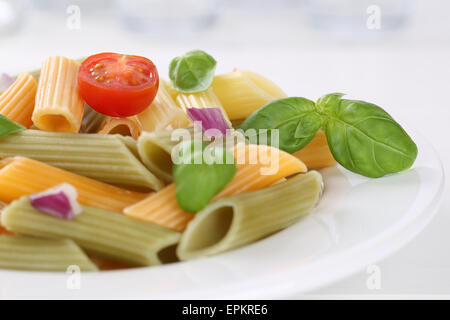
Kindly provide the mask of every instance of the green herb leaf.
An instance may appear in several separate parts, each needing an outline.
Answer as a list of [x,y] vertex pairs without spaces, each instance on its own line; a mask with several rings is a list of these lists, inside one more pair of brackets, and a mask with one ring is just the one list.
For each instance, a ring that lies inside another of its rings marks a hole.
[[319,99],[316,104],[319,111],[324,116],[324,127],[329,145],[334,158],[347,169],[368,177],[380,177],[390,173],[400,172],[411,167],[417,156],[418,151],[416,145],[402,127],[387,113],[381,108],[373,104],[363,101],[342,99],[343,94],[337,93],[326,95]]
[[[271,144],[272,130],[279,129],[279,148],[287,152],[292,153],[301,149],[313,139],[316,133],[321,126],[322,122],[321,116],[316,111],[314,102],[305,98],[297,97],[290,97],[273,101],[267,104],[253,113],[241,124],[240,129],[246,131],[249,129],[256,129],[255,136],[249,135],[248,137],[252,143],[252,137],[257,139],[256,143],[261,144]],[[260,139],[267,134],[267,140]],[[261,130],[266,129],[267,131]]]
[[186,93],[192,93],[206,90],[211,86],[214,76],[216,62],[213,57],[201,50],[194,50],[188,52],[181,56],[174,58],[170,64],[169,71],[169,76],[172,82],[172,86],[178,91]]
[[321,115],[315,112],[308,112],[304,117],[300,118],[300,120],[296,129],[294,136],[296,138],[310,139],[311,137],[311,133],[314,132],[316,133],[320,128],[322,124],[322,119]]
[[234,163],[234,156],[225,148],[212,145],[208,146],[198,141],[187,141],[179,144],[176,148],[178,149],[177,153],[181,154],[179,160],[174,164],[173,171],[173,175],[176,187],[176,198],[179,205],[182,209],[191,212],[197,212],[204,208],[216,194],[220,192],[233,178],[236,173],[237,169]]
[[0,115],[0,137],[3,137],[13,133],[19,132],[25,130],[26,130],[26,128],[20,124],[17,123],[12,121],[6,117],[2,115]]

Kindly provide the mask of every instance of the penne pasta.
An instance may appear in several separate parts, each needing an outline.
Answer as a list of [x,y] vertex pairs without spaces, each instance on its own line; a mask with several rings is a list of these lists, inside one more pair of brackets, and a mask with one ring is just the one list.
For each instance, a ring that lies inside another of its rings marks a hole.
[[300,174],[284,182],[276,184],[268,188],[221,199],[209,205],[195,216],[183,234],[177,249],[177,256],[182,260],[186,260],[213,255],[248,244],[287,227],[292,224],[312,210],[319,200],[322,187],[322,176],[314,170],[305,174]]
[[162,188],[163,183],[150,172],[137,158],[136,142],[130,138],[116,135],[82,134],[48,132],[36,130],[27,130],[1,138],[0,141],[0,157],[4,158],[8,157],[21,156],[44,162],[50,165],[81,175],[105,182],[125,187],[158,190]]
[[168,91],[167,85],[165,81],[160,81],[157,94],[151,105],[141,113],[136,116],[142,127],[142,130],[147,131],[182,128],[188,126],[190,122],[183,110],[179,108]]
[[185,111],[190,108],[217,108],[221,109],[223,116],[226,121],[231,127],[231,123],[228,117],[227,113],[224,109],[221,103],[215,94],[212,88],[208,88],[207,90],[195,93],[181,93],[177,95],[176,101],[179,106]]
[[35,98],[38,84],[35,79],[28,73],[20,73],[13,84],[4,92],[0,96],[0,113],[10,119],[28,128],[32,126],[33,123],[31,119],[35,104]]
[[107,118],[107,116],[100,113],[99,113],[87,105],[85,105],[85,110],[80,130],[81,133],[97,133]]
[[235,120],[231,121],[232,127],[235,129],[239,129],[239,128],[241,125],[245,120],[246,119],[237,119],[239,120]]
[[328,145],[326,136],[324,131],[319,130],[316,135],[305,147],[298,151],[292,154],[296,157],[302,160],[308,168],[313,169],[318,169],[326,167],[335,165],[337,163],[332,154],[330,150]]
[[132,267],[112,260],[93,255],[88,255],[89,259],[98,267],[98,269],[102,271],[107,270],[116,270],[127,269],[132,268]]
[[79,132],[81,125],[85,105],[78,90],[78,75],[79,63],[73,60],[63,57],[50,57],[44,61],[41,72],[37,91],[35,108],[32,117],[34,123],[40,130],[63,132]]
[[[0,235],[5,235],[3,234],[9,235],[13,235],[13,233],[9,231],[2,226],[1,227],[1,222],[0,225]],[[1,211],[3,211],[3,209],[7,207],[8,204],[5,203],[0,201],[0,217],[1,215]]]
[[75,217],[73,221],[59,218],[37,211],[31,206],[29,197],[23,197],[14,202],[4,210],[1,216],[2,224],[8,229],[21,234],[37,237],[48,238],[67,238],[72,240],[89,253],[126,264],[134,266],[145,266],[159,264],[164,261],[164,250],[176,244],[180,237],[180,233],[149,223],[145,223],[117,213],[89,207],[83,207],[83,212]]
[[[58,56],[46,58],[40,69],[12,77],[4,72],[0,78],[0,132],[0,269],[7,269],[74,272],[77,266],[84,270],[117,270],[183,261],[215,255],[262,239],[291,225],[310,212],[318,203],[324,187],[322,176],[316,170],[338,163],[350,171],[368,178],[379,177],[413,168],[419,148],[405,130],[379,106],[366,101],[344,99],[342,93],[327,94],[314,101],[298,96],[288,97],[278,85],[259,73],[235,69],[231,72],[215,76],[217,61],[204,50],[192,50],[171,59],[168,72],[173,82],[160,78],[157,66],[147,57],[104,51],[79,60]],[[280,236],[302,231],[314,217],[309,217]],[[339,189],[339,184],[331,182],[330,187]],[[264,247],[271,241],[255,245]]]
[[167,91],[174,101],[176,100],[176,98],[180,92],[173,88],[171,82],[163,79],[160,79],[160,81],[164,82],[165,87],[167,90]]
[[[36,69],[34,70],[29,72],[33,77],[36,81],[40,81],[39,80],[41,73],[41,69]],[[81,58],[75,60],[75,61],[80,64],[87,58],[83,57]]]
[[250,78],[250,80],[254,82],[258,87],[272,96],[277,99],[283,98],[287,97],[286,93],[277,85],[274,82],[259,74],[248,70],[238,70],[242,73]]
[[16,236],[10,236],[0,235],[0,269],[30,270],[37,271],[60,271],[65,272],[69,267],[74,266],[79,267],[81,271],[97,271],[98,269],[95,264],[91,262],[84,252],[71,240],[65,239],[39,239],[30,237]]
[[98,131],[99,134],[119,134],[125,136],[129,136],[133,137],[136,141],[140,135],[142,131],[142,126],[136,115],[132,117],[124,118],[107,118],[101,127]]
[[288,97],[278,86],[277,87],[274,83],[258,74],[251,72],[237,70],[233,72],[215,76],[212,85],[214,92],[222,104],[230,120],[245,119],[256,110],[268,103],[276,99]]
[[[173,134],[175,130],[159,130],[161,131],[149,132],[143,132],[139,138],[137,144],[139,155],[143,163],[159,178],[166,182],[170,182],[173,181],[172,174],[172,167],[173,165],[171,155],[173,148],[180,142]],[[194,132],[194,127],[186,128],[189,132],[189,136],[192,137]]]
[[[287,176],[298,173],[305,172],[307,169],[303,163],[291,155],[275,148],[263,145],[250,145],[238,144],[234,150],[236,159],[245,159],[240,163],[236,163],[238,170],[232,181],[219,193],[214,197],[212,201],[216,201],[220,198],[264,188]],[[179,231],[183,231],[195,215],[181,209],[178,204],[175,197],[176,189],[175,185],[171,184],[158,192],[151,195],[145,199],[124,209],[124,213],[135,218],[151,222]],[[277,154],[270,164],[263,160],[265,154],[272,153]],[[270,173],[268,167],[277,167]]]
[[13,233],[10,231],[9,231],[2,226],[0,224],[0,235],[14,235],[14,233]]
[[50,188],[65,182],[71,185],[77,189],[80,203],[82,204],[117,212],[121,212],[124,208],[145,198],[149,194],[135,192],[123,189],[110,185],[51,166],[41,162],[22,157],[6,158],[0,161],[0,201],[8,203],[23,196],[43,191]]

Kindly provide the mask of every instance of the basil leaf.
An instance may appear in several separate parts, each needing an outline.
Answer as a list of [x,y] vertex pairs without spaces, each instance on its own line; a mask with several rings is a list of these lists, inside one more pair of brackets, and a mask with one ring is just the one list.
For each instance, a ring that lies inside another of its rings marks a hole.
[[[186,141],[178,145],[177,148],[181,148],[181,157],[179,162],[173,165],[173,175],[176,187],[176,198],[179,205],[182,209],[191,212],[197,212],[204,208],[216,194],[220,192],[232,179],[236,173],[237,169],[234,163],[234,157],[226,148],[214,146],[208,147],[203,143],[200,148],[195,148],[196,141]],[[217,163],[208,164],[213,156],[218,160]]]
[[214,76],[216,62],[213,57],[201,50],[194,50],[188,52],[181,56],[173,59],[170,64],[169,71],[169,76],[172,82],[172,86],[178,91],[186,93],[192,93],[206,90],[211,86]]
[[[253,113],[241,124],[240,129],[246,131],[249,129],[255,129],[256,141],[259,144],[270,144],[274,128],[279,130],[279,149],[292,153],[301,149],[313,139],[316,133],[321,126],[322,122],[321,116],[316,111],[314,102],[305,98],[297,97],[291,97],[273,101],[267,104]],[[255,136],[249,135],[250,142]],[[261,138],[267,134],[267,140]]]
[[3,137],[13,133],[19,132],[25,130],[26,130],[26,128],[20,124],[17,123],[12,121],[6,117],[2,115],[0,115],[0,137]]
[[368,177],[380,177],[390,173],[400,172],[411,167],[417,156],[418,151],[416,145],[402,127],[387,113],[381,108],[373,104],[363,101],[342,99],[343,94],[337,93],[325,95],[316,104],[319,112],[324,116],[324,127],[329,145],[334,158],[347,169]]
[[321,115],[315,112],[310,112],[300,119],[294,135],[295,138],[303,138],[310,139],[311,137],[311,133],[314,132],[316,133],[320,128],[322,124],[322,119]]

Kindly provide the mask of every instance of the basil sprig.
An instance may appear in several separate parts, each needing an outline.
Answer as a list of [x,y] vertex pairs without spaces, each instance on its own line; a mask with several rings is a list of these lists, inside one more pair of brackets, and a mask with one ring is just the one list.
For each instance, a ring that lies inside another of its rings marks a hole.
[[22,125],[12,121],[6,117],[2,115],[0,115],[0,137],[2,137],[25,130],[27,129]]
[[203,91],[207,89],[211,86],[214,77],[216,62],[212,56],[201,50],[194,50],[188,52],[181,56],[175,58],[171,61],[169,69],[169,76],[173,87],[180,92],[189,93],[193,93]]
[[191,212],[197,212],[204,208],[216,194],[220,192],[233,178],[237,170],[234,160],[233,154],[225,148],[213,145],[206,146],[202,141],[186,141],[178,144],[176,152],[180,155],[173,167],[173,175],[176,187],[176,198],[179,205],[182,209]]
[[386,112],[381,108],[371,103],[357,100],[342,99],[343,94],[333,93],[321,97],[315,104],[305,98],[289,98],[273,101],[253,113],[241,126],[242,130],[253,129],[280,129],[280,149],[292,153],[304,147],[315,135],[321,127],[325,132],[330,149],[337,162],[350,171],[369,177],[378,177],[405,170],[412,166],[418,154],[417,146],[401,126]]

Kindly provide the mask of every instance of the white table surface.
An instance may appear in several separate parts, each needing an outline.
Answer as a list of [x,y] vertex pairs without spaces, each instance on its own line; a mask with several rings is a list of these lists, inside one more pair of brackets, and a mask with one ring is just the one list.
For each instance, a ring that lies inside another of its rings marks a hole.
[[[218,61],[218,72],[224,72],[236,67],[258,71],[274,80],[291,95],[297,95],[315,99],[324,93],[337,92],[349,93],[349,97],[358,98],[376,103],[388,110],[400,122],[412,125],[428,138],[438,151],[448,173],[450,166],[450,20],[448,15],[450,4],[447,0],[422,0],[417,2],[408,27],[397,33],[380,34],[378,39],[344,40],[311,29],[305,22],[301,10],[278,11],[270,13],[260,11],[248,13],[225,12],[212,29],[190,36],[176,36],[138,35],[129,33],[119,28],[112,10],[82,11],[81,30],[70,30],[66,28],[66,14],[64,10],[48,13],[32,11],[28,14],[21,30],[15,34],[0,38],[0,71],[13,72],[37,68],[45,57],[51,55],[67,55],[75,58],[102,51],[110,51],[140,54],[153,59],[163,76],[167,77],[167,65],[172,57],[193,48],[200,48],[212,53]],[[441,207],[433,220],[420,235],[405,247],[388,258],[378,263],[381,271],[381,290],[369,290],[366,285],[368,275],[365,270],[348,278],[311,293],[308,298],[370,294],[383,295],[417,295],[450,294],[450,200],[448,184]],[[289,298],[305,298],[300,294]]]

